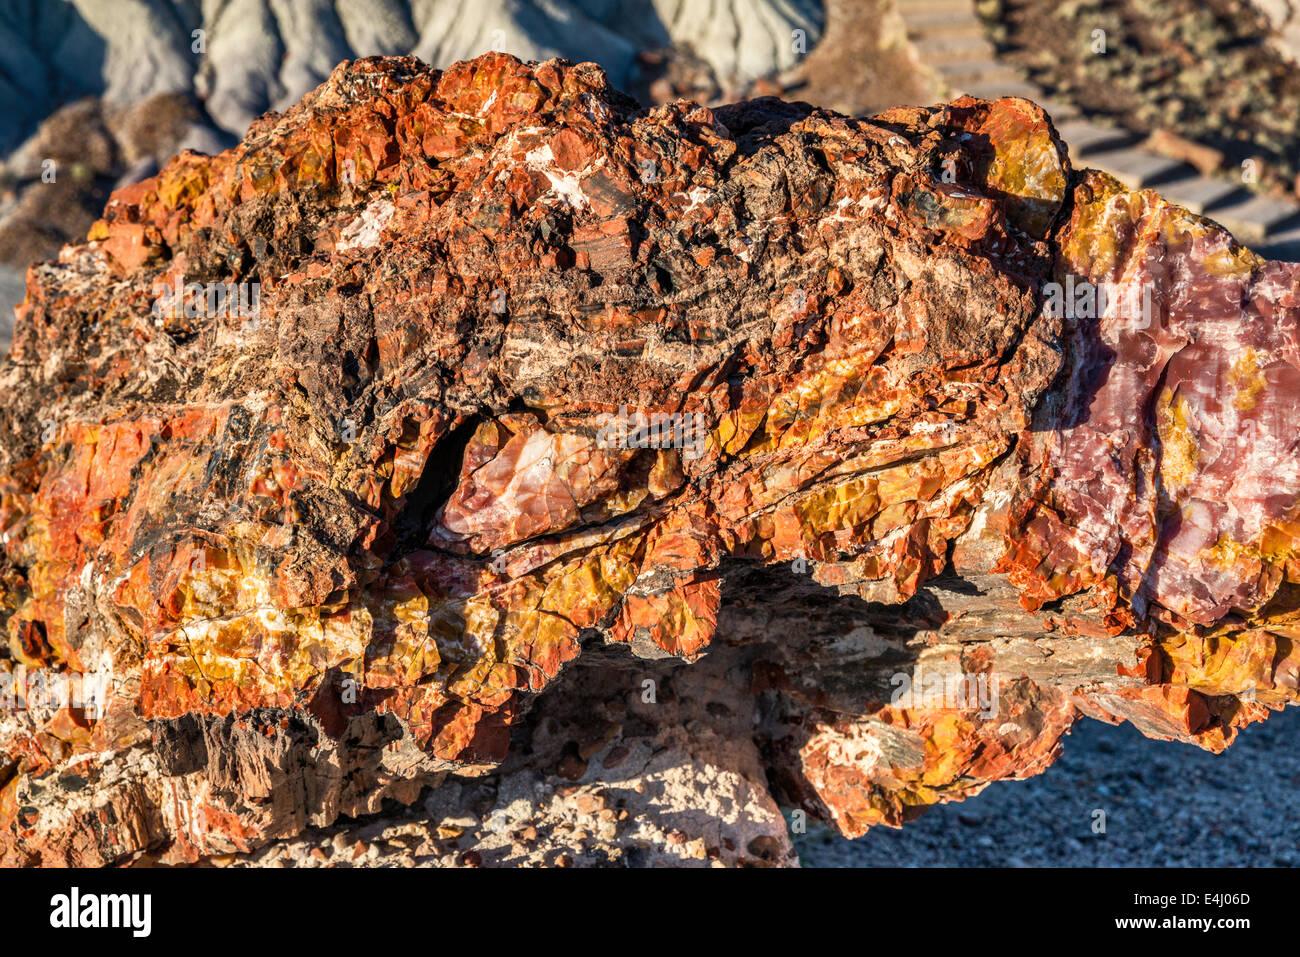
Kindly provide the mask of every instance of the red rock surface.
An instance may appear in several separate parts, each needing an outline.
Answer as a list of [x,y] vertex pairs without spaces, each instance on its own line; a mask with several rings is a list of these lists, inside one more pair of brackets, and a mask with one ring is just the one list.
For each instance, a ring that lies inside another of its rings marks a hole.
[[[780,797],[857,834],[1003,779],[1041,772],[1078,716],[1131,720],[1146,733],[1225,748],[1238,727],[1296,699],[1295,647],[1297,266],[1262,262],[1204,219],[1070,165],[1043,110],[1023,100],[972,101],[857,120],[767,98],[714,111],[683,101],[644,111],[611,89],[597,67],[488,55],[440,73],[401,57],[344,64],[296,108],[259,119],[240,146],[215,158],[183,154],[153,178],[115,193],[86,242],[31,270],[0,410],[0,610],[9,642],[0,668],[111,674],[106,710],[0,710],[0,860],[26,864],[185,861],[246,850],[491,769],[511,752],[534,756],[544,774],[588,774],[589,756],[534,747],[533,702],[564,712],[546,693],[568,665],[618,697],[642,693],[635,659],[674,659],[684,688],[699,655],[719,656],[737,698],[682,697],[757,718],[749,732]],[[1154,314],[1054,315],[1043,294],[1047,283],[1153,283]],[[175,283],[259,284],[256,316],[153,308]],[[925,675],[951,678],[928,698]],[[905,674],[919,693],[898,698]]]

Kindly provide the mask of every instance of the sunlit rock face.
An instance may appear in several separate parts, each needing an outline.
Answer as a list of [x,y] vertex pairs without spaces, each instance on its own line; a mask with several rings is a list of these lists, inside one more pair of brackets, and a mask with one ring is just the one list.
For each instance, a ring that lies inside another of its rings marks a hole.
[[346,62],[295,108],[259,119],[240,146],[216,157],[182,154],[157,176],[116,192],[86,240],[31,272],[10,358],[0,369],[0,608],[9,688],[36,674],[107,676],[94,707],[0,708],[0,848],[7,863],[182,861],[241,852],[495,771],[645,793],[659,751],[696,770],[710,835],[581,828],[608,850],[671,840],[683,862],[792,861],[777,803],[822,817],[850,836],[1046,767],[1078,716],[1131,720],[1147,734],[1225,748],[1239,727],[1296,698],[1294,522],[1297,266],[1262,262],[1204,219],[1070,165],[1045,113],[1026,100],[973,101],[855,120],[768,98],[711,111],[684,100],[646,111],[613,90],[597,67],[490,55],[438,72],[409,57]]
[[114,187],[153,175],[183,148],[214,155],[233,145],[266,110],[286,110],[326,80],[338,62],[367,56],[409,54],[441,68],[489,51],[507,52],[529,61],[558,57],[602,63],[614,85],[648,102],[663,102],[684,94],[698,100],[739,99],[761,81],[773,93],[822,36],[825,19],[821,0],[428,0],[242,0],[206,4],[160,0],[54,0],[0,5],[0,259],[0,355],[9,348],[13,308],[22,298],[23,275],[30,263],[54,257],[62,245],[82,237]]

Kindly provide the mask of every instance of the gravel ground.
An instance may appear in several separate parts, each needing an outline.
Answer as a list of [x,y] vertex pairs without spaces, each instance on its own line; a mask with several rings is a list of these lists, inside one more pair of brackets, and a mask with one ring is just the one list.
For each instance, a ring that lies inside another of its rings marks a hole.
[[[1249,866],[1294,866],[1300,863],[1300,816],[1289,812],[1300,784],[1300,710],[1294,708],[1245,729],[1226,753],[1216,756],[1189,745],[1145,739],[1129,725],[1111,726],[1086,718],[1063,743],[1063,754],[1045,774],[1025,781],[995,783],[971,800],[936,807],[902,829],[877,828],[853,842],[818,826],[794,840],[804,867],[941,866],[1226,867]],[[1092,833],[1095,808],[1106,812],[1105,834]]]

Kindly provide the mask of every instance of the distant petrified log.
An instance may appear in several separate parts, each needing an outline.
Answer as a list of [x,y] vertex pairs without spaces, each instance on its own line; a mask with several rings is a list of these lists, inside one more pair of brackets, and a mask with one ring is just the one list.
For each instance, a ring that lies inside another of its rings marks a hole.
[[[598,67],[489,55],[438,73],[407,57],[347,62],[296,108],[259,119],[240,146],[219,156],[180,155],[156,177],[117,192],[86,242],[31,270],[10,360],[0,368],[0,614],[8,639],[1,675],[29,697],[0,712],[0,850],[6,863],[184,861],[241,851],[451,787],[501,765],[558,790],[620,788],[630,810],[571,840],[708,862],[791,859],[777,803],[803,808],[852,834],[1044,769],[1081,713],[1215,749],[1296,695],[1300,266],[1261,261],[1213,223],[1069,163],[1046,115],[1027,100],[966,100],[856,120],[768,98],[712,111],[684,101],[646,111],[611,89]],[[31,678],[106,675],[102,702],[41,710]],[[701,790],[691,823],[650,827],[685,780]],[[647,789],[657,753],[694,772]],[[518,859],[471,832],[456,847]],[[711,839],[693,833],[703,806],[715,817]]]

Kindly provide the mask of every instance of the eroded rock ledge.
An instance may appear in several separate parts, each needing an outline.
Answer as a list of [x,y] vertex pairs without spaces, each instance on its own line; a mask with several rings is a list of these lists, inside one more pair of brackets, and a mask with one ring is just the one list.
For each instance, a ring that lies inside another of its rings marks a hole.
[[790,862],[782,805],[822,817],[850,836],[1046,767],[1082,714],[1216,749],[1297,695],[1297,401],[1300,397],[1298,266],[1261,261],[1211,222],[1070,164],[1045,114],[1021,99],[896,110],[861,121],[767,98],[712,111],[684,101],[645,111],[610,88],[598,67],[488,55],[438,73],[407,57],[347,62],[295,108],[259,119],[240,146],[215,158],[183,153],[156,177],[115,193],[86,242],[31,270],[10,360],[0,367],[0,617],[8,637],[2,675],[30,693],[32,675],[107,675],[103,709],[0,708],[0,861],[19,864],[181,862],[238,854],[405,803],[474,805],[474,814],[419,838],[431,863]]

